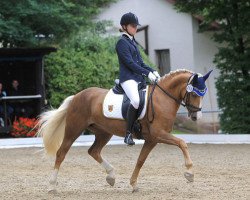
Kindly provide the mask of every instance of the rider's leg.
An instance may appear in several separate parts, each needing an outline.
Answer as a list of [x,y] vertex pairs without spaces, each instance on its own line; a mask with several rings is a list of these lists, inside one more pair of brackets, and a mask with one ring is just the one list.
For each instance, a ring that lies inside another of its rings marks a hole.
[[132,138],[132,130],[135,120],[136,122],[138,110],[140,98],[139,100],[138,85],[139,84],[135,81],[133,80],[129,80],[122,83],[121,84],[122,87],[130,100],[131,104],[129,106],[127,113],[127,126],[126,135],[124,141],[125,143],[129,145],[133,145],[135,144]]
[[132,138],[132,130],[135,120],[136,122],[137,116],[137,109],[134,108],[132,104],[130,104],[127,112],[127,120],[126,135],[124,139],[124,142],[129,145],[133,145],[135,144]]

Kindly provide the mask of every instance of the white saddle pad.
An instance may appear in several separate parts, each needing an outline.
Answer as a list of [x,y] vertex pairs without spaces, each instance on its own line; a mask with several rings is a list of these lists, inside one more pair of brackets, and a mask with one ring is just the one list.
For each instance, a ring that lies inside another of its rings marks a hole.
[[[115,119],[123,119],[122,112],[122,107],[123,95],[119,94],[115,94],[112,89],[110,89],[105,98],[103,104],[103,113],[105,117]],[[145,103],[142,111],[138,119],[142,119],[145,115],[146,111],[148,94],[148,85],[145,90],[146,90],[145,99]]]

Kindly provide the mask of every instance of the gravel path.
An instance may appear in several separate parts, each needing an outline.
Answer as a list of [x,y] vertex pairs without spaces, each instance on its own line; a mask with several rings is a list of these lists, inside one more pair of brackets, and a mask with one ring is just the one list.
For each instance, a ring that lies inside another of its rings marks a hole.
[[198,145],[190,144],[189,146],[191,157],[194,163],[195,182],[188,184],[183,175],[184,169],[183,157],[181,152],[177,147],[160,144],[159,143],[151,153],[141,171],[138,182],[139,192],[132,194],[132,189],[128,183],[141,148],[141,144],[133,147],[128,147],[124,145],[110,146],[106,146],[103,151],[103,156],[116,168],[116,183],[114,187],[109,186],[106,182],[105,178],[106,174],[99,164],[90,157],[87,153],[88,147],[72,147],[61,167],[58,178],[58,194],[48,194],[48,181],[54,165],[54,158],[50,158],[44,157],[39,148],[0,149],[0,199],[11,199],[34,200],[39,199],[43,200],[48,199],[96,199],[115,199],[146,199],[150,200],[155,199],[161,199],[168,200],[175,199],[179,200],[184,199],[194,199],[201,200],[205,199],[214,200],[220,199],[231,200],[250,199],[250,144],[234,145]]

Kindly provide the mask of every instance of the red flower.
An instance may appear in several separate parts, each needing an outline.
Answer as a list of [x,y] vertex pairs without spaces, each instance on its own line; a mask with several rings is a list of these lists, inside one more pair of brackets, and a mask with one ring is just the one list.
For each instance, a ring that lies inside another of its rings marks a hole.
[[14,121],[13,124],[12,128],[11,135],[15,137],[34,137],[37,131],[38,127],[36,126],[38,122],[35,118],[29,119],[31,118],[26,118],[20,117],[19,119]]

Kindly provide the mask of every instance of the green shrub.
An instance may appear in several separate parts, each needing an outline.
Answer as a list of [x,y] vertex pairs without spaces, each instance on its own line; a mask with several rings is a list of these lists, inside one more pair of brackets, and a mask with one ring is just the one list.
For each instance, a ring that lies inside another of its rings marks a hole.
[[[97,32],[88,31],[78,36],[63,48],[59,48],[57,52],[46,57],[45,62],[45,77],[47,98],[53,107],[58,107],[66,97],[77,93],[86,88],[93,86],[105,88],[111,88],[114,84],[114,80],[118,78],[119,68],[115,47],[118,37],[102,37],[97,30]],[[148,59],[145,54],[141,51],[143,57],[145,62],[150,64]]]
[[52,54],[46,58],[45,63],[45,75],[47,87],[47,93],[49,101],[52,105],[57,107],[62,101],[66,97],[76,93],[88,87],[95,86],[99,87],[108,88],[113,85],[114,80],[118,73],[118,62],[114,50],[110,48],[111,44],[115,45],[115,39],[111,38],[89,37],[84,41],[80,41],[77,48],[73,47],[61,48],[57,52]]

